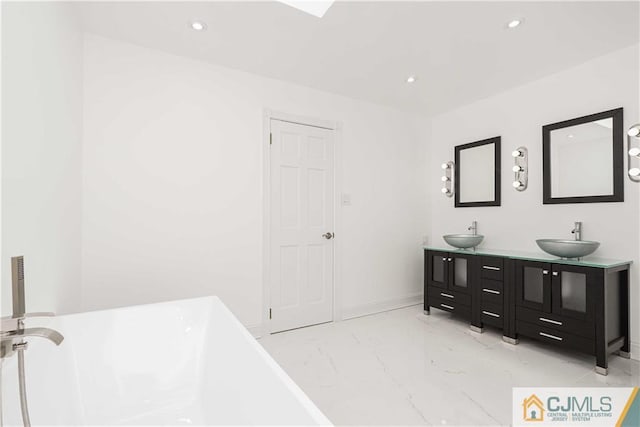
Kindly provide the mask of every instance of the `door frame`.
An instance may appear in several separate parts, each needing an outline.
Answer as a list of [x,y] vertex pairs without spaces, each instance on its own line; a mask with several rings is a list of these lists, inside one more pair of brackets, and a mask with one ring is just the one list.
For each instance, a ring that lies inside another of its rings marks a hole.
[[276,120],[327,129],[333,131],[334,153],[333,164],[334,186],[334,205],[333,209],[334,221],[334,233],[337,237],[334,241],[333,256],[333,281],[332,321],[334,322],[342,320],[342,297],[341,293],[342,263],[342,214],[341,210],[342,178],[342,123],[338,121],[325,120],[291,114],[264,108],[263,115],[263,134],[261,142],[263,188],[262,189],[262,219],[262,295],[261,336],[271,335],[271,323],[269,317],[271,291],[270,274],[270,259],[271,237],[270,233],[271,213],[271,202],[270,198],[271,188],[270,148],[271,120]]

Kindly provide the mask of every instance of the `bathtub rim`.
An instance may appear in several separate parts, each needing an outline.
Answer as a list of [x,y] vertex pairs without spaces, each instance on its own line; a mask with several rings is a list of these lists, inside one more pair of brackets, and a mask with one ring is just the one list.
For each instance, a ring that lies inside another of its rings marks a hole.
[[[48,323],[52,321],[78,321],[77,317],[115,312],[143,310],[147,307],[162,306],[182,306],[192,303],[200,303],[212,310],[221,310],[230,320],[237,333],[241,335],[243,339],[259,356],[265,362],[267,366],[292,394],[296,400],[317,425],[332,426],[331,422],[310,399],[306,394],[260,344],[217,295],[200,297],[188,298],[143,304],[95,310],[65,314],[51,318],[46,318]],[[29,318],[30,321],[38,320]]]

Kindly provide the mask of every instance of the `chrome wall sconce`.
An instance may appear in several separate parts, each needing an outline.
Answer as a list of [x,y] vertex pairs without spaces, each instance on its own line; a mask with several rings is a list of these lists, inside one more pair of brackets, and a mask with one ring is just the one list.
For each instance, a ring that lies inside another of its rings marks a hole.
[[523,191],[527,189],[528,185],[528,151],[526,147],[521,146],[511,153],[514,158],[514,165],[512,169],[514,173],[514,177],[513,186],[515,190],[519,191]]
[[443,184],[442,193],[446,196],[451,198],[454,194],[454,188],[453,184],[454,170],[455,165],[453,161],[449,161],[441,165],[442,169],[444,170],[444,174],[441,179]]
[[629,128],[627,135],[628,164],[628,175],[631,180],[635,182],[640,182],[640,123],[638,123]]

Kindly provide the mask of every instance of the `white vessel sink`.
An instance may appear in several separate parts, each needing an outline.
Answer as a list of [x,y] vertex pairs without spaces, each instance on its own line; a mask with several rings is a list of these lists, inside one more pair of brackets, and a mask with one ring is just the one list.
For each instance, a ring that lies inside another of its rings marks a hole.
[[463,248],[461,249],[476,247],[484,239],[484,235],[462,234],[450,234],[448,235],[443,235],[443,238],[448,244],[457,248]]
[[541,249],[549,254],[564,258],[580,258],[588,255],[594,252],[599,247],[600,243],[593,241],[574,240],[552,239],[539,239],[535,241]]

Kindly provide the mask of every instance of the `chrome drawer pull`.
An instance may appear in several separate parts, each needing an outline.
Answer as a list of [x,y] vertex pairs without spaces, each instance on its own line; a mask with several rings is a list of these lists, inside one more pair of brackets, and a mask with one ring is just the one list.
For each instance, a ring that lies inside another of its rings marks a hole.
[[454,296],[450,294],[444,293],[441,292],[440,294],[441,296],[453,299],[455,298]]
[[494,294],[496,295],[500,295],[501,293],[502,292],[486,288],[483,288],[482,291],[488,293]]
[[539,335],[542,336],[553,339],[559,341],[563,341],[563,338],[554,335],[543,333],[545,332],[539,332]]
[[553,272],[552,275],[554,276],[558,276],[558,272]]
[[449,305],[444,304],[440,304],[440,306],[451,310],[454,310],[454,307]]
[[446,261],[447,259],[448,258],[444,257],[443,256],[442,261]]
[[451,262],[452,260],[452,258],[448,258],[448,261]]
[[499,271],[502,269],[498,267],[488,266],[483,265],[483,267],[481,268],[489,270]]
[[556,325],[562,326],[563,324],[562,322],[549,319],[541,317],[539,317],[539,320],[545,322],[550,323]]
[[502,317],[498,314],[486,311],[482,311],[482,315],[483,314],[493,317],[498,318]]
[[547,270],[543,270],[543,275],[548,275],[549,271]]

